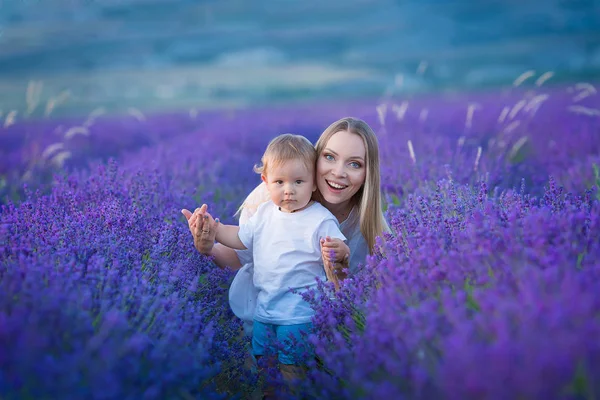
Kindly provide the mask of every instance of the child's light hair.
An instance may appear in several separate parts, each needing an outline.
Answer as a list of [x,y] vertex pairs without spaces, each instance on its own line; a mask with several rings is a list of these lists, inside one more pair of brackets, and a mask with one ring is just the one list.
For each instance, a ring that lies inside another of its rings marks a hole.
[[261,159],[261,164],[255,166],[253,170],[257,173],[267,175],[269,168],[279,165],[287,161],[296,160],[301,160],[309,171],[314,171],[315,167],[317,154],[315,148],[310,141],[303,136],[292,134],[283,134],[274,138],[268,145]]

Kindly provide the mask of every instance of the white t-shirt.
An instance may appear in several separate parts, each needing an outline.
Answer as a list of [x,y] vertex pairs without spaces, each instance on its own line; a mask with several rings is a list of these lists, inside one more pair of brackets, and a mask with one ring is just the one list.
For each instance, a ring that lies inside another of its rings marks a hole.
[[[339,229],[337,220],[327,209],[317,202],[303,210],[292,213],[281,212],[273,202],[269,201],[259,206],[255,214],[244,224],[240,225],[239,237],[245,247],[252,251],[254,266],[254,285],[258,291],[254,318],[261,322],[282,325],[309,323],[314,312],[302,298],[300,293],[316,286],[316,277],[326,280],[320,248],[320,239],[327,236],[344,240],[346,239]],[[292,293],[290,289],[295,289],[299,293]]]

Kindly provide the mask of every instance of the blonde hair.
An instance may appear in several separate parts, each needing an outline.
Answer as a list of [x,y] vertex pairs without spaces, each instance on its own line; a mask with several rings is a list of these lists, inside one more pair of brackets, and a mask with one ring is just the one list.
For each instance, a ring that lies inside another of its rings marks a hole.
[[[380,183],[380,171],[379,148],[377,137],[369,125],[360,119],[347,117],[334,122],[325,130],[316,143],[317,156],[321,154],[332,136],[337,132],[346,131],[358,135],[363,141],[366,151],[366,177],[363,185],[351,200],[353,206],[358,204],[360,230],[368,245],[370,253],[373,254],[376,236],[380,236],[385,232],[391,232],[383,214]],[[314,196],[316,200],[323,202],[322,194],[317,191]]]
[[257,173],[266,175],[270,166],[272,167],[291,160],[301,160],[309,171],[314,171],[316,162],[317,152],[311,142],[303,136],[291,134],[282,134],[271,140],[266,149],[261,159],[261,164],[255,165],[254,170]]

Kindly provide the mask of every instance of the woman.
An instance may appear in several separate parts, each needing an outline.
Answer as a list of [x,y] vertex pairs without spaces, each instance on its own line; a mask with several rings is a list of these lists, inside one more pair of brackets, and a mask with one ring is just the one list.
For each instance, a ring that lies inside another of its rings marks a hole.
[[[344,279],[343,270],[347,268],[352,273],[356,271],[359,264],[364,263],[367,255],[373,253],[376,237],[389,230],[382,211],[380,184],[379,150],[377,138],[368,124],[361,120],[347,117],[339,120],[330,125],[322,134],[316,144],[317,155],[316,176],[317,190],[314,195],[314,200],[318,201],[334,215],[340,224],[340,229],[347,239],[347,244],[338,239],[325,238],[322,242],[322,249],[328,278],[337,285],[337,279]],[[230,304],[234,313],[244,321],[246,334],[250,333],[255,294],[252,282],[253,267],[251,257],[246,253],[228,248],[219,244],[214,244],[215,228],[205,218],[206,204],[192,212],[182,209],[194,238],[194,245],[200,253],[213,256],[216,264],[220,267],[228,266],[235,270],[240,269],[230,287]],[[265,187],[262,183],[247,198],[241,208],[240,223],[244,223],[254,212],[259,205],[269,198]]]

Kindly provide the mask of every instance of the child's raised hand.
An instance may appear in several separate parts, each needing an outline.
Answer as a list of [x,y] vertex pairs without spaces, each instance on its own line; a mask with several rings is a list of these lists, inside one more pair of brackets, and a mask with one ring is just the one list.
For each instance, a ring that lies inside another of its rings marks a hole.
[[209,233],[216,234],[216,226],[218,225],[219,219],[214,219],[211,214],[207,211],[205,211],[203,215],[203,229],[200,233]]

